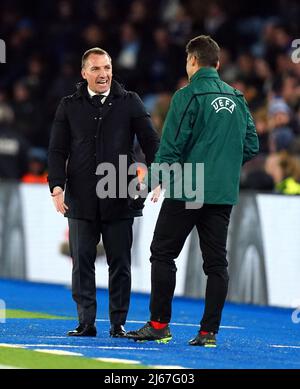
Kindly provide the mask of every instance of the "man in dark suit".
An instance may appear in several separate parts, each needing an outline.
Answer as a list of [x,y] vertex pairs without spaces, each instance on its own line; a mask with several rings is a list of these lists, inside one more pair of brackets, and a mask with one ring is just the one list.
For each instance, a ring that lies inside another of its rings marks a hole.
[[112,65],[110,55],[100,48],[93,48],[84,53],[82,60],[82,77],[86,80],[78,86],[77,92],[62,99],[57,110],[51,134],[49,149],[49,184],[56,210],[68,217],[70,240],[70,248],[73,261],[72,284],[72,295],[77,305],[79,324],[75,330],[67,332],[69,336],[96,336],[96,299],[95,270],[96,248],[101,235],[106,253],[109,270],[109,293],[110,337],[122,337],[126,335],[124,327],[129,307],[131,283],[131,255],[133,218],[142,215],[143,202],[129,198],[98,198],[96,192],[96,187],[100,177],[95,174],[100,163],[112,163],[116,169],[116,182],[119,182],[119,173],[118,161],[120,155],[126,156],[128,167],[133,161],[133,143],[136,136],[144,153],[148,166],[153,160],[160,141],[141,100],[136,93],[127,91],[112,78]]

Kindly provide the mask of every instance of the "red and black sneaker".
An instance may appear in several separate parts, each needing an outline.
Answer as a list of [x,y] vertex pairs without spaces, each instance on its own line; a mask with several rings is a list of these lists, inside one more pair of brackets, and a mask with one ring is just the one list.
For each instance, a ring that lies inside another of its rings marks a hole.
[[201,334],[201,331],[199,331],[196,337],[192,339],[189,341],[189,345],[194,346],[212,347],[216,347],[217,346],[216,341],[216,337],[214,333],[213,332],[209,332],[204,334]]
[[143,327],[136,331],[131,331],[127,332],[127,338],[132,339],[136,341],[143,342],[150,341],[154,341],[158,343],[163,343],[165,344],[169,342],[172,338],[172,337],[169,326],[167,324],[164,328],[160,329],[156,329],[151,326],[150,322],[147,322]]

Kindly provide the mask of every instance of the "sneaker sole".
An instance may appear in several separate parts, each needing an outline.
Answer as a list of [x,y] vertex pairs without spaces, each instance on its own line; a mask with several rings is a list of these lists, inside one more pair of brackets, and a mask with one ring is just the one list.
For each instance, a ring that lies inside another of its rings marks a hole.
[[192,344],[188,343],[190,346],[195,347],[203,347],[212,348],[216,348],[217,346],[217,344],[216,343],[210,344],[209,343],[205,344]]
[[155,340],[156,343],[161,344],[165,344],[169,343],[172,339],[172,337],[166,337],[168,338],[158,339],[160,340]]
[[151,341],[153,341],[159,344],[165,344],[169,343],[172,339],[172,337],[165,337],[167,338],[148,340],[141,340],[135,339],[135,342],[143,343]]

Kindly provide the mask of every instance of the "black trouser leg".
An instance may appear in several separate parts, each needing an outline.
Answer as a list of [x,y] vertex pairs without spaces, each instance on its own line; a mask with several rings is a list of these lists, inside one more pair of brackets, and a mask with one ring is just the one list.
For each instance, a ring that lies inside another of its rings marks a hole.
[[102,223],[102,234],[103,244],[106,252],[109,269],[109,311],[111,324],[125,324],[129,307],[131,287],[131,258],[132,232],[133,218],[106,223]]
[[186,210],[184,202],[175,200],[165,199],[162,205],[156,225],[153,240],[151,246],[151,256],[150,260],[152,264],[151,269],[151,293],[150,304],[151,320],[167,323],[171,320],[171,308],[176,282],[176,266],[174,260],[178,257],[186,239],[195,224],[195,218],[196,214],[194,210]]
[[200,212],[200,216],[196,225],[198,231],[201,249],[204,262],[203,267],[205,273],[208,277],[207,282],[205,301],[205,308],[203,317],[201,321],[201,330],[211,332],[217,333],[220,325],[222,312],[227,294],[229,277],[227,269],[228,263],[226,257],[226,244],[228,227],[232,205],[204,205]]
[[96,311],[97,307],[96,298],[95,271],[96,248],[100,238],[100,224],[99,220],[92,221],[77,219],[68,219],[69,226],[70,244],[70,249],[73,262],[72,281],[72,296],[77,305],[78,316],[80,324],[94,324],[96,317]]

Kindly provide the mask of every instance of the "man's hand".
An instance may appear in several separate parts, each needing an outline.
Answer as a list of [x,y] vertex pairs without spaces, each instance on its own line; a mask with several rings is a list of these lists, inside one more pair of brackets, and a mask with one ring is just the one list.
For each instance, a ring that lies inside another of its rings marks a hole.
[[64,215],[66,211],[67,209],[68,211],[68,207],[64,202],[64,193],[61,187],[55,187],[51,195],[52,196],[54,205],[57,211],[58,212],[62,213]]
[[158,186],[154,189],[152,193],[151,200],[152,201],[155,203],[157,202],[160,196],[161,192],[161,187],[160,185]]

